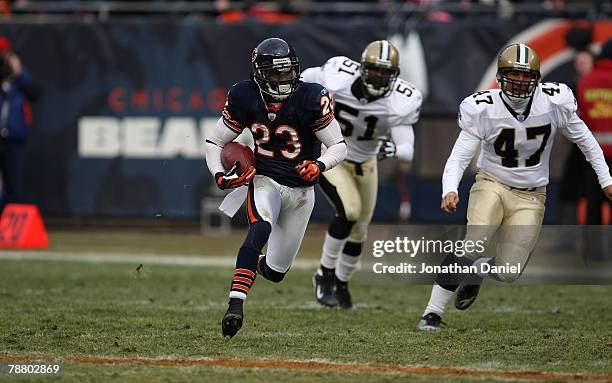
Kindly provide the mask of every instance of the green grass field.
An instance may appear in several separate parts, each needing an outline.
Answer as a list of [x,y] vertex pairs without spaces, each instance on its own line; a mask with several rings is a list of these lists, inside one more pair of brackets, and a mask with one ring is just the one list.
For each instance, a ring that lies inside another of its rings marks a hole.
[[[281,284],[273,284],[261,278],[257,280],[245,306],[245,325],[236,337],[228,341],[220,335],[220,321],[225,309],[232,267],[155,265],[143,262],[138,272],[139,263],[94,263],[58,261],[0,259],[0,359],[13,360],[19,356],[41,355],[65,360],[63,377],[64,381],[187,381],[214,382],[243,380],[249,382],[361,382],[412,381],[460,382],[515,379],[504,375],[488,377],[460,376],[452,371],[432,374],[395,370],[360,370],[358,366],[451,367],[480,371],[531,371],[572,373],[607,376],[599,381],[612,379],[612,286],[506,286],[486,285],[474,307],[464,313],[450,309],[444,320],[449,324],[439,333],[420,333],[413,329],[428,298],[430,286],[399,285],[372,285],[356,280],[352,292],[360,308],[354,312],[325,309],[315,303],[311,283],[312,269],[294,268]],[[197,235],[90,233],[73,234],[62,232],[52,234],[53,252],[113,252],[208,255],[233,253],[238,236],[211,240]],[[310,361],[344,364],[354,363],[357,368],[291,369],[282,363],[287,360]],[[161,359],[172,361],[235,359],[239,364],[228,366],[194,363],[182,366],[162,365],[156,361]],[[303,257],[316,259],[320,237],[316,230],[305,245]],[[524,380],[554,381],[577,380],[571,376],[544,375]],[[275,366],[255,368],[248,361],[274,359]]]

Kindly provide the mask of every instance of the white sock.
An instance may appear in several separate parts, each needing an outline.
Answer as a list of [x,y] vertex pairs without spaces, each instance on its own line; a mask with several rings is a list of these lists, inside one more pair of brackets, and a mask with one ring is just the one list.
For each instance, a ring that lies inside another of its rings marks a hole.
[[340,256],[336,265],[335,274],[338,279],[343,282],[347,282],[351,279],[354,272],[357,268],[359,263],[360,256],[353,256],[342,253]]
[[247,296],[245,293],[234,291],[230,291],[229,296],[230,300],[232,298],[236,298],[240,299],[244,301],[246,300]]
[[447,290],[435,283],[434,283],[431,294],[430,299],[425,310],[424,315],[428,313],[435,313],[441,316],[444,312],[446,306],[452,297],[454,293],[453,291]]
[[321,259],[320,261],[321,265],[327,268],[332,269],[336,268],[336,263],[339,256],[348,238],[343,239],[339,239],[335,238],[328,233],[326,233],[322,251]]
[[478,270],[477,275],[481,277],[485,277],[489,274],[480,272],[481,264],[486,263],[493,258],[489,257],[484,257],[476,260],[473,264],[473,266],[476,266]]

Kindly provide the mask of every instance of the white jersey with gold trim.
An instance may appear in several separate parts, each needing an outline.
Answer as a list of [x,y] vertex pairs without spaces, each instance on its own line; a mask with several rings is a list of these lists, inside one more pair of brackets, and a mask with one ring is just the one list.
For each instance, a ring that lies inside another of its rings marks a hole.
[[[555,135],[559,131],[571,141],[579,145],[587,157],[591,156],[595,158],[602,149],[593,147],[589,130],[576,114],[576,101],[572,92],[565,84],[555,83],[543,83],[538,85],[531,100],[522,114],[517,114],[502,97],[500,89],[478,92],[464,99],[460,106],[458,123],[463,132],[455,145],[461,146],[461,137],[467,133],[463,140],[465,144],[472,139],[480,140],[480,153],[477,166],[486,173],[507,185],[518,188],[533,188],[547,185],[549,181],[549,160]],[[452,174],[460,169],[453,169],[450,157],[445,172],[445,181],[456,180],[457,184],[462,175]],[[444,188],[448,191],[456,188],[448,182]]]
[[409,128],[418,121],[422,98],[422,93],[411,84],[401,79],[397,79],[389,93],[385,96],[370,102],[356,97],[350,89],[360,75],[360,63],[343,56],[330,58],[322,67],[308,68],[302,72],[302,81],[319,83],[328,89],[334,101],[335,118],[340,123],[347,145],[348,151],[347,160],[362,163],[376,155],[380,149],[379,137],[389,135],[390,128],[398,126],[405,126]]

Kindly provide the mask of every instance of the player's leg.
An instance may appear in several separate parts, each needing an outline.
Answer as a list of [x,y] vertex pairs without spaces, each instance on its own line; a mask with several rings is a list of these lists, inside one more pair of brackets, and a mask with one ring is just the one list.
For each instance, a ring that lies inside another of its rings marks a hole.
[[[479,209],[479,205],[474,205],[472,210],[468,210],[468,223],[466,236],[466,240],[474,242],[486,239],[491,239],[495,236],[498,229],[503,222],[508,212],[503,200],[510,192],[508,186],[502,184],[498,181],[483,174],[479,174],[476,179],[481,178],[488,183],[484,184],[495,190],[498,196],[500,205],[496,209],[498,214],[493,217],[493,220]],[[477,273],[470,273],[468,274],[460,275],[459,283],[456,289],[455,307],[460,310],[465,310],[471,306],[475,301],[479,293],[483,281],[487,274]],[[482,254],[466,254],[467,261],[465,265],[473,265],[480,269],[482,263],[488,263],[493,264],[495,261],[495,255],[487,256],[483,257]]]
[[[487,235],[484,230],[492,231],[502,222],[503,214],[501,195],[504,187],[480,173],[470,191],[467,213],[468,225],[466,239],[482,238]],[[453,295],[466,275],[460,274],[439,274],[434,282],[430,298],[418,326],[418,330],[435,331],[439,330],[442,316]],[[448,254],[443,261],[442,265],[458,264],[467,266],[472,264],[474,260],[468,257],[458,257],[453,254]]]
[[537,242],[544,214],[546,193],[543,187],[534,192],[519,191],[506,188],[502,195],[504,215],[501,228],[497,234],[496,247],[497,251],[494,258],[479,259],[480,262],[487,262],[493,265],[516,266],[521,270],[517,273],[490,273],[486,274],[482,272],[471,274],[461,282],[457,290],[456,307],[461,310],[467,309],[476,299],[483,279],[488,276],[497,280],[510,283],[516,280],[522,273]]
[[[471,306],[476,299],[484,278],[490,277],[500,281],[511,282],[517,279],[522,272],[537,241],[544,213],[544,209],[546,194],[544,187],[532,192],[521,191],[504,186],[502,193],[502,208],[504,212],[504,217],[495,242],[496,251],[494,258],[480,258],[474,264],[480,269],[480,263],[486,262],[492,265],[509,265],[520,266],[521,273],[505,273],[501,275],[481,272],[469,274],[461,283],[457,290],[455,305],[457,309],[464,310]],[[492,234],[487,236],[491,238]]]
[[358,219],[353,227],[336,265],[335,276],[335,294],[339,308],[350,309],[354,308],[352,301],[351,295],[348,289],[348,283],[351,279],[358,265],[363,245],[367,235],[367,228],[371,221],[376,203],[378,186],[377,162],[375,156],[361,165],[361,169],[354,177],[357,187],[358,193],[361,203],[361,211]]
[[524,269],[537,242],[545,212],[546,191],[544,187],[531,192],[514,190],[509,190],[503,197],[506,214],[502,224],[503,231],[498,246],[498,250],[495,259],[495,265],[504,265],[519,266],[520,273],[489,274],[489,276],[500,281],[510,283],[518,279]]
[[314,205],[314,188],[293,188],[285,187],[287,192],[283,192],[283,197],[282,206],[276,224],[273,226],[268,243],[267,254],[259,259],[258,270],[263,277],[274,282],[281,282],[291,266],[296,256],[303,239]]
[[329,226],[324,241],[319,268],[313,278],[316,300],[326,306],[337,306],[337,301],[333,293],[336,266],[338,258],[347,241],[350,232],[361,212],[361,203],[353,174],[355,165],[344,161],[336,167],[322,174],[319,183],[321,189],[328,200],[335,208],[336,216]]
[[233,337],[242,326],[243,316],[242,306],[253,283],[257,274],[257,263],[261,250],[268,241],[271,231],[277,219],[281,206],[281,198],[275,186],[269,178],[264,176],[255,176],[249,187],[247,202],[247,216],[249,220],[249,229],[246,237],[238,253],[229,295],[229,306],[222,321],[222,335]]

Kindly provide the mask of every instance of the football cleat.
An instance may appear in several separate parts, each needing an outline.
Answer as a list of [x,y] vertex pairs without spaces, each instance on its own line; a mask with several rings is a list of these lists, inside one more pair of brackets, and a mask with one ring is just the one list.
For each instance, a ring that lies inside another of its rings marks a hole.
[[338,307],[342,309],[356,309],[356,305],[353,305],[351,295],[348,289],[348,282],[341,281],[337,278],[335,278],[335,282],[334,295],[338,303]]
[[431,312],[433,313],[428,313],[421,318],[416,328],[421,331],[439,331],[441,324],[444,324],[441,319],[441,318],[438,314]]
[[458,287],[456,292],[455,307],[459,310],[465,310],[473,304],[477,297],[482,284],[484,278],[479,276],[476,274],[470,274],[462,281]]
[[330,307],[335,307],[338,305],[338,301],[334,295],[334,271],[323,271],[319,268],[313,277],[313,283],[315,290],[316,301],[325,306]]
[[225,314],[222,321],[222,331],[223,337],[228,337],[232,338],[239,331],[242,326],[243,320],[243,300],[235,298],[231,298],[228,309]]

